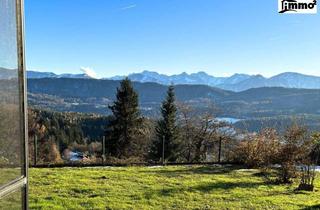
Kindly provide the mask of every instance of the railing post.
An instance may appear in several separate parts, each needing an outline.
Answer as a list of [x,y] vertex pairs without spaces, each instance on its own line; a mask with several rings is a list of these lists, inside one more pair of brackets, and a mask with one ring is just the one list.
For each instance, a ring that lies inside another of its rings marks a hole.
[[105,142],[106,138],[107,137],[103,136],[102,143],[102,152],[103,152],[102,156],[103,162],[103,166],[105,164],[106,154],[106,150],[105,146],[106,148]]
[[38,165],[37,164],[37,159],[38,149],[37,142],[38,144],[37,136],[35,133],[34,138],[34,166]]
[[163,136],[162,139],[162,164],[164,167],[165,163],[165,136]]
[[219,144],[218,157],[218,163],[221,163],[221,152],[222,142],[222,138],[220,135],[219,140]]

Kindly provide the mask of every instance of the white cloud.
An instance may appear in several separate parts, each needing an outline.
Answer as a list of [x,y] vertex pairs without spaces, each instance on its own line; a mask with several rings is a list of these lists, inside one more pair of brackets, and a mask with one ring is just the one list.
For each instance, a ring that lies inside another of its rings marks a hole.
[[121,10],[126,10],[135,8],[137,5],[135,4],[131,4],[133,5],[129,5],[121,8]]
[[98,79],[96,78],[98,78],[96,72],[92,69],[88,67],[80,67],[80,70],[90,77]]

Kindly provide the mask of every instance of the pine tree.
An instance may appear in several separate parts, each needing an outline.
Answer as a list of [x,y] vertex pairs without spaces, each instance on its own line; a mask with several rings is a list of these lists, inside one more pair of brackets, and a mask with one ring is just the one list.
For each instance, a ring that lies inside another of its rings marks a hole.
[[120,88],[117,89],[116,100],[113,105],[109,106],[113,114],[113,118],[108,126],[109,135],[107,137],[108,144],[107,145],[107,150],[109,154],[118,158],[127,157],[132,156],[137,145],[135,145],[136,136],[138,132],[138,128],[141,123],[141,119],[138,105],[138,95],[133,88],[130,80],[127,78],[120,82]]
[[161,110],[162,118],[157,122],[156,131],[157,138],[153,143],[151,150],[151,155],[153,159],[158,160],[162,158],[163,150],[164,148],[164,159],[170,161],[176,161],[179,152],[178,141],[179,135],[178,128],[176,124],[176,116],[177,110],[176,106],[175,101],[174,87],[172,85],[168,88],[166,100],[162,102]]

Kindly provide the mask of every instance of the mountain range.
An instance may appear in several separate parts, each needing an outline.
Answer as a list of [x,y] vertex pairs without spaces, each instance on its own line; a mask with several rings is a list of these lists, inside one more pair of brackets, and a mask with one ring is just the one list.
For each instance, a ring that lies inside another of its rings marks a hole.
[[[171,76],[150,71],[142,71],[144,72],[130,74],[126,76],[117,76],[100,79],[103,80],[121,80],[126,77],[136,82],[152,82],[164,85],[168,85],[172,84],[177,85],[185,84],[194,85],[207,85],[213,87],[221,88],[221,89],[239,92],[253,88],[266,87],[300,88],[305,89],[320,89],[320,77],[291,72],[285,72],[269,78],[267,78],[261,75],[235,74],[229,77],[217,77],[209,75],[205,72],[201,72],[188,74],[184,72],[183,73]],[[28,71],[26,76],[30,79],[51,78],[73,78],[88,79],[92,77],[84,73],[82,74],[60,74],[60,75],[50,72],[46,72]]]
[[[229,77],[215,77],[203,72],[194,73],[190,74],[184,73],[179,74],[170,76],[149,71],[142,71],[144,72],[129,74],[127,77],[133,81],[142,82],[153,82],[166,85],[173,84],[197,84],[206,85],[232,91],[240,91],[247,90],[252,88],[267,87],[278,87],[293,88],[316,89],[320,89],[320,77],[301,74],[300,73],[288,72],[282,73],[272,77],[268,78],[261,75],[235,74]],[[108,78],[114,80],[119,80],[124,78],[127,76],[117,76]]]
[[[84,73],[80,74],[67,74],[69,73],[61,74],[56,74],[52,72],[43,72],[27,70],[27,78],[37,79],[48,78],[69,78],[86,79],[93,78],[88,75],[89,74]],[[1,68],[0,66],[0,79],[10,79],[17,78],[18,75],[16,70],[15,69],[11,69]]]
[[[103,78],[99,80],[121,80],[127,77],[133,81],[142,83],[151,82],[166,85],[174,84],[175,85],[205,85],[231,91],[239,92],[253,88],[268,87],[281,87],[288,88],[311,89],[320,89],[320,77],[302,74],[301,73],[289,72],[282,73],[269,78],[259,75],[239,74],[235,74],[229,77],[218,77],[212,76],[203,71],[201,72],[188,74],[184,72],[183,73],[171,76],[150,71],[144,71],[140,73],[133,73],[126,76],[116,76],[108,78]],[[64,78],[87,79],[95,79],[85,73],[79,74],[57,74],[50,72],[27,71],[27,78],[30,79],[55,78]],[[17,77],[16,71],[0,68],[0,79],[9,79]]]
[[39,79],[44,78],[72,78],[83,79],[87,79],[91,78],[90,76],[84,73],[80,74],[70,74],[66,73],[62,74],[57,74],[50,72],[43,72],[33,71],[29,70],[28,72],[27,70],[27,78]]

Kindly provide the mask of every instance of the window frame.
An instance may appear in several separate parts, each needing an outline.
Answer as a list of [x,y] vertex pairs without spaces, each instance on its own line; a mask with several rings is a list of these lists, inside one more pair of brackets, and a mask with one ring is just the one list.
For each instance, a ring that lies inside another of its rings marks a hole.
[[27,85],[26,82],[25,59],[24,28],[24,0],[11,0],[15,1],[16,17],[17,58],[18,67],[17,69],[18,73],[19,91],[19,97],[20,105],[19,103],[20,117],[20,129],[21,160],[21,176],[15,179],[0,187],[0,200],[4,198],[14,192],[21,191],[22,193],[21,197],[22,199],[21,209],[28,209],[28,149],[27,114],[27,98],[26,89]]

